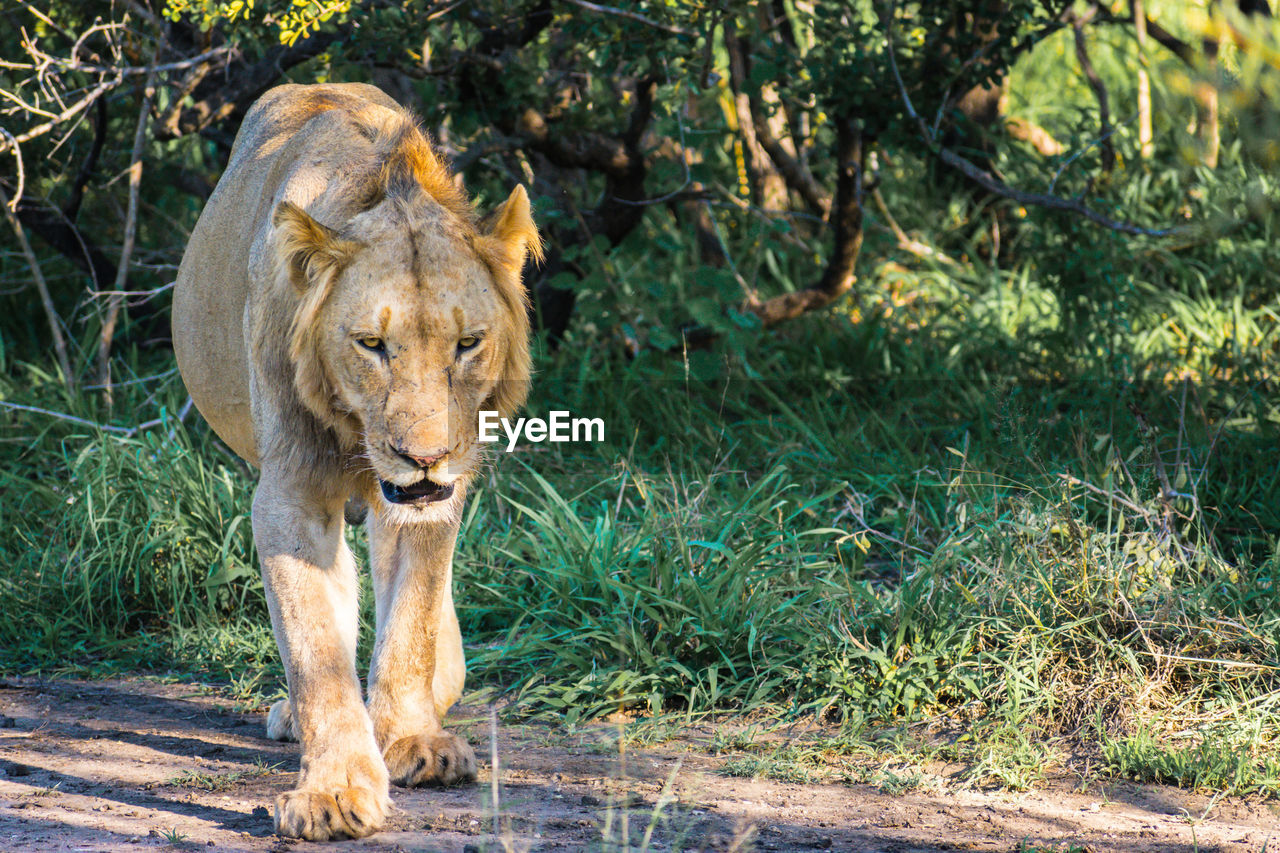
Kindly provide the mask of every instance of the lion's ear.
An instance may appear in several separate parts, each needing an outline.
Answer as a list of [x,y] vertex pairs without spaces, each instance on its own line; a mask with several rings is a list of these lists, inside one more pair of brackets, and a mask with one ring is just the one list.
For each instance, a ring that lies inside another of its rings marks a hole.
[[524,265],[527,256],[531,256],[536,262],[543,259],[542,243],[532,217],[529,196],[522,185],[517,185],[506,201],[490,214],[485,221],[486,247],[495,261],[518,275]]
[[502,340],[497,381],[486,407],[498,410],[503,417],[511,417],[523,404],[527,395],[531,371],[529,305],[528,294],[521,281],[521,274],[526,258],[530,256],[539,261],[543,258],[541,241],[531,215],[529,197],[522,186],[517,186],[506,201],[485,219],[478,239],[479,247],[490,260],[498,292],[507,314],[506,328]]
[[278,230],[277,240],[281,259],[287,266],[291,281],[300,294],[305,292],[318,280],[342,266],[358,248],[356,244],[340,237],[337,231],[318,222],[294,202],[284,201],[277,206],[273,215],[273,224]]

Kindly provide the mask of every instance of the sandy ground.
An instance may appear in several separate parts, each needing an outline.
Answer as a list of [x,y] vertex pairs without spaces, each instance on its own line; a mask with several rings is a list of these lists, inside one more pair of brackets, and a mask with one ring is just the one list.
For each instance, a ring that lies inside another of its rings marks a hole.
[[[325,845],[324,850],[443,851],[620,849],[627,835],[636,849],[669,850],[1021,851],[1026,849],[1108,851],[1280,851],[1280,804],[1216,800],[1171,788],[1118,784],[1083,795],[1065,781],[1024,795],[949,789],[893,795],[869,786],[796,784],[728,777],[716,772],[723,761],[706,750],[710,730],[695,730],[657,748],[618,750],[604,741],[565,736],[552,727],[498,726],[495,738],[500,767],[495,781],[488,752],[493,745],[484,709],[465,708],[455,714],[482,758],[479,784],[451,790],[392,790],[396,812],[384,831],[370,838]],[[298,766],[297,747],[264,739],[264,714],[236,712],[232,702],[206,689],[141,680],[94,681],[8,679],[0,688],[0,851],[130,851],[145,850],[302,851],[309,845],[272,835],[269,809],[276,795],[290,788]]]

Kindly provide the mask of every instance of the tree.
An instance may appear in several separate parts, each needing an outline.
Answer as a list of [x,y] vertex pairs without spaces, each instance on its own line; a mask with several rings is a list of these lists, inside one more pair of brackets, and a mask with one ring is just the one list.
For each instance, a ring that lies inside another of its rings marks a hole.
[[[90,8],[72,0],[17,0],[0,14],[2,150],[9,158],[2,182],[18,221],[42,246],[76,265],[97,306],[99,384],[111,385],[106,371],[116,323],[128,293],[160,293],[179,251],[170,222],[189,223],[212,186],[244,112],[263,91],[285,80],[371,80],[417,108],[438,142],[477,186],[530,180],[545,212],[552,251],[544,268],[529,271],[540,320],[554,339],[568,327],[576,296],[564,283],[584,271],[583,251],[610,252],[650,216],[690,217],[711,264],[728,259],[711,211],[723,206],[791,220],[803,236],[827,241],[812,283],[793,292],[740,292],[738,308],[766,327],[829,304],[851,290],[862,244],[865,200],[876,192],[877,153],[923,158],[993,197],[1044,207],[1131,234],[1164,234],[1091,209],[1086,199],[1012,187],[995,169],[995,151],[1012,143],[997,120],[1010,66],[1057,31],[1074,28],[1079,64],[1097,91],[1104,171],[1115,162],[1105,88],[1088,60],[1087,32],[1095,26],[1127,26],[1192,62],[1194,51],[1135,8],[1136,18],[1119,17],[1095,4],[1080,11],[1065,0],[949,0],[943,3],[791,0],[731,0],[711,5],[647,0],[610,5],[582,0],[331,0],[134,0]],[[81,293],[53,293],[64,311]],[[136,318],[153,311],[147,303],[133,308]]]

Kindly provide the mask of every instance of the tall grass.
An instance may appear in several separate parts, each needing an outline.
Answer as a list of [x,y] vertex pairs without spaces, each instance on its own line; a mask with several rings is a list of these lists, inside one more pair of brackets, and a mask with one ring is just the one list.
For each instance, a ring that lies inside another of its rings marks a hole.
[[536,472],[528,472],[529,486],[499,497],[514,510],[504,519],[477,522],[467,536],[475,544],[458,570],[468,578],[467,622],[473,633],[496,638],[475,656],[473,665],[488,676],[513,687],[518,703],[562,712],[570,722],[637,705],[656,713],[673,707],[701,710],[729,705],[749,707],[775,700],[799,683],[802,665],[815,637],[823,634],[825,604],[839,584],[839,566],[828,559],[834,531],[806,524],[805,512],[824,504],[830,495],[800,495],[787,481],[785,469],[776,468],[758,478],[744,478],[741,472],[715,472],[690,482],[687,471],[674,482],[649,482],[647,472],[631,472],[628,484],[607,483],[568,499]]
[[11,479],[6,493],[6,536],[0,548],[8,569],[0,582],[6,617],[0,621],[0,642],[35,661],[59,660],[89,638],[104,642],[249,612],[265,615],[247,515],[246,496],[250,489],[241,472],[197,452],[182,428],[167,434],[162,428],[128,439],[97,431],[73,431],[58,440],[55,477],[18,484]]

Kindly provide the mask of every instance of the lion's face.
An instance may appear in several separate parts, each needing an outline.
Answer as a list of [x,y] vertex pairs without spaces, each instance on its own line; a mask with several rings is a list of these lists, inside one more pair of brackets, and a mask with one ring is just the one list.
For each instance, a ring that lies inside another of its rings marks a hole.
[[338,402],[362,423],[362,454],[379,481],[383,498],[393,505],[422,506],[451,498],[455,484],[477,466],[476,429],[478,413],[500,378],[506,351],[513,343],[491,271],[459,237],[433,229],[415,233],[398,228],[369,243],[340,274],[317,323],[325,338],[323,350]]
[[343,231],[315,234],[316,223],[294,206],[283,207],[276,217],[287,245],[301,235],[317,254],[293,253],[304,291],[295,322],[293,344],[297,384],[305,403],[343,433],[363,465],[376,478],[383,511],[403,521],[439,520],[457,512],[463,488],[482,460],[477,438],[479,410],[493,408],[508,414],[522,403],[529,378],[528,319],[519,273],[527,248],[538,248],[524,192],[518,187],[485,232],[471,231],[438,207],[387,200],[355,218]]

